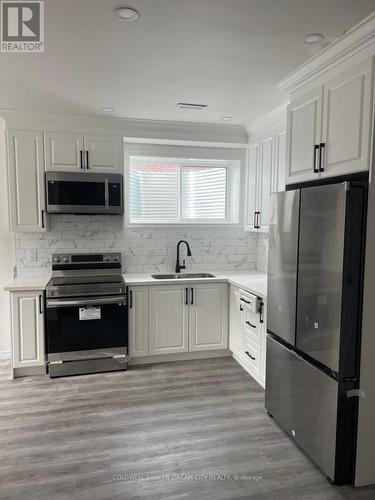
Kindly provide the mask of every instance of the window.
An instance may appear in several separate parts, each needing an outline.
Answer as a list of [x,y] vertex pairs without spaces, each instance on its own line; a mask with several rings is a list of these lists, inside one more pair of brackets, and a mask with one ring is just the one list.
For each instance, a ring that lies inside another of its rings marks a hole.
[[237,160],[215,159],[209,158],[197,159],[189,157],[144,156],[129,153],[129,215],[130,223],[139,224],[166,224],[170,223],[193,224],[211,223],[215,224],[226,223],[239,223],[240,173],[241,162]]

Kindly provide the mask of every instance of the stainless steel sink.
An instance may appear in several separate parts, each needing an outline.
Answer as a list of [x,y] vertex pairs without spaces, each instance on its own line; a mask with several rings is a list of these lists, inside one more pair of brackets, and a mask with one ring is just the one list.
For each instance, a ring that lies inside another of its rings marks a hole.
[[162,280],[181,279],[185,279],[210,278],[214,278],[215,276],[209,273],[180,273],[182,274],[176,273],[170,274],[153,274],[150,276],[154,279]]

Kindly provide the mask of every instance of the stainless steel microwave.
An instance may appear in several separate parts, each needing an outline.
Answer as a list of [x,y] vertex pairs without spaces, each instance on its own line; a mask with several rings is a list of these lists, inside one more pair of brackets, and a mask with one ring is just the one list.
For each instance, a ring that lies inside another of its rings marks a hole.
[[123,214],[123,176],[118,174],[83,173],[53,172],[46,172],[46,189],[47,213],[97,214]]

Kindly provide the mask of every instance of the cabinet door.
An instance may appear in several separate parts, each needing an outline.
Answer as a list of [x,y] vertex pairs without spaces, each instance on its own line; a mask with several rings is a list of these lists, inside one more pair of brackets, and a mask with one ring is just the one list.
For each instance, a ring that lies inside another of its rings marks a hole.
[[43,292],[18,292],[11,294],[12,320],[12,360],[13,368],[17,368],[44,365],[44,332],[43,309]]
[[333,79],[324,85],[324,101],[322,141],[325,145],[323,152],[321,166],[323,170],[321,176],[325,177],[348,174],[369,169],[370,153],[371,106],[372,98],[371,92],[372,84],[372,71],[373,65],[372,59],[365,61]]
[[274,159],[272,171],[272,192],[278,192],[285,191],[286,164],[286,128],[280,128],[275,130],[274,147]]
[[85,148],[88,153],[88,157],[85,158],[85,166],[87,170],[94,172],[122,173],[122,141],[120,136],[103,135],[85,134]]
[[227,284],[199,284],[190,287],[190,318],[189,341],[189,351],[197,351],[217,349],[224,349],[228,347],[228,289]]
[[247,203],[245,217],[245,230],[255,230],[255,225],[256,212],[258,209],[258,202],[257,198],[258,192],[258,182],[259,146],[259,140],[249,145],[248,152],[247,179]]
[[184,352],[188,352],[188,313],[189,307],[187,303],[188,299],[188,287],[181,285],[162,285],[160,286],[151,286],[149,290],[149,355],[155,355]]
[[259,179],[259,191],[258,212],[259,212],[257,221],[258,223],[258,228],[262,231],[268,231],[270,219],[270,207],[272,187],[272,173],[274,146],[274,137],[272,133],[271,135],[261,138],[260,145]]
[[319,178],[319,173],[314,172],[315,162],[315,145],[320,144],[321,140],[322,100],[323,88],[320,86],[315,90],[293,101],[288,105],[287,112],[287,164],[286,183],[288,184],[310,180],[315,180]]
[[84,166],[84,162],[80,160],[84,149],[83,134],[79,133],[49,132],[45,132],[45,147],[46,169],[48,171],[62,171],[71,172],[83,170]]
[[43,149],[43,136],[41,132],[14,130],[8,131],[8,161],[11,201],[11,227],[12,231],[45,231],[45,201],[44,178]]
[[129,289],[129,355],[131,358],[144,356],[148,356],[149,353],[148,348],[148,320],[149,316],[148,305],[148,286],[137,286]]
[[229,295],[230,305],[229,318],[230,316],[229,325],[229,346],[230,350],[236,353],[242,352],[242,332],[240,304],[240,290],[231,285]]

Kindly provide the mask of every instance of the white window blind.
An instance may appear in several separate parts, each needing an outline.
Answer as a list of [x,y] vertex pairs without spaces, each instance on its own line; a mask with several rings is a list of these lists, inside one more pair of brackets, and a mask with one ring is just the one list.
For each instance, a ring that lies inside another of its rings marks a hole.
[[129,155],[129,205],[130,223],[142,224],[185,223],[239,223],[240,162],[236,161],[184,158],[171,158],[136,156]]

